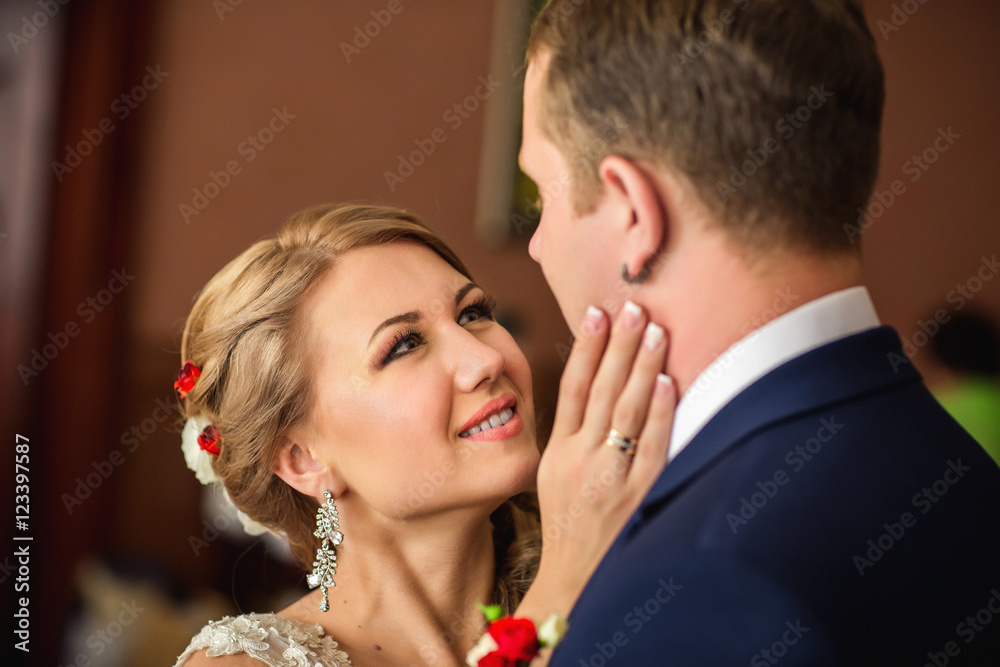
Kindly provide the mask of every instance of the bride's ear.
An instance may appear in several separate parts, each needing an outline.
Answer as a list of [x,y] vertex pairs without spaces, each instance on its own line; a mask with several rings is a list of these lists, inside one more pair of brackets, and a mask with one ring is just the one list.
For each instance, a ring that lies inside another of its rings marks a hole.
[[290,438],[281,445],[274,467],[274,473],[293,488],[303,494],[317,498],[322,498],[324,491],[331,491],[335,497],[342,494],[346,486],[337,471],[321,458],[313,447]]

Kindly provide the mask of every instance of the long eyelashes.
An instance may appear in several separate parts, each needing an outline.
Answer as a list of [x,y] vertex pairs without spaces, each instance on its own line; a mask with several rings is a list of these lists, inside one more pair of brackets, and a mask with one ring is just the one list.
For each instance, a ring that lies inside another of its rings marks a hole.
[[[396,333],[388,346],[388,351],[385,355],[380,363],[380,367],[383,367],[392,361],[406,354],[425,342],[419,330],[407,328]],[[408,349],[402,349],[404,343],[412,339],[417,343],[412,347]]]
[[[379,368],[383,368],[391,362],[408,354],[426,342],[425,338],[420,330],[414,327],[408,327],[397,332],[387,346],[379,364]],[[481,320],[494,320],[494,312],[496,308],[496,302],[493,297],[484,294],[477,298],[474,302],[463,308],[456,320],[462,327]]]
[[473,311],[478,315],[477,319],[486,319],[493,320],[496,307],[496,301],[493,297],[483,294],[471,304],[462,310],[458,320],[461,325],[462,320],[468,311]]

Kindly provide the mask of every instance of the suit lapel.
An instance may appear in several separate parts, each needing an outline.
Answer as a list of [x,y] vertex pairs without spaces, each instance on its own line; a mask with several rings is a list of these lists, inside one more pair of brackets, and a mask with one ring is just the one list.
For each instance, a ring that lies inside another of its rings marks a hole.
[[877,391],[891,386],[922,381],[921,377],[906,357],[897,334],[891,327],[885,326],[843,338],[806,353],[778,367],[758,380],[738,395],[707,423],[695,437],[667,466],[624,531],[626,535],[711,463],[762,429],[784,420],[846,400],[864,393]]

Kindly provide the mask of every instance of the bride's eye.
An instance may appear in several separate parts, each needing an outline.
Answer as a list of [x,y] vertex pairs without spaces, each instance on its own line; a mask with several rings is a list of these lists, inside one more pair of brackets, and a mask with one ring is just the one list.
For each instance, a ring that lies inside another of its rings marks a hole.
[[387,354],[383,359],[382,366],[411,352],[425,342],[422,337],[417,331],[403,331],[396,335]]
[[465,326],[471,322],[479,320],[493,320],[496,303],[492,297],[483,296],[475,302],[462,310],[457,321],[461,326]]

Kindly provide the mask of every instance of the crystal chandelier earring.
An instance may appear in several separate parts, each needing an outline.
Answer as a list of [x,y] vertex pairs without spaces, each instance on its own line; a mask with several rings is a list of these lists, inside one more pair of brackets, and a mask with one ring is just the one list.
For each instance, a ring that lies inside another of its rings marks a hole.
[[321,539],[322,543],[317,550],[312,572],[306,577],[310,589],[321,587],[323,595],[319,607],[322,612],[329,611],[328,589],[336,586],[332,576],[336,573],[337,557],[334,548],[342,543],[343,535],[339,530],[338,513],[331,491],[324,491],[326,501],[317,509],[316,522],[317,526],[314,536]]

